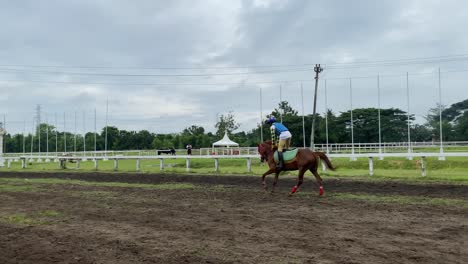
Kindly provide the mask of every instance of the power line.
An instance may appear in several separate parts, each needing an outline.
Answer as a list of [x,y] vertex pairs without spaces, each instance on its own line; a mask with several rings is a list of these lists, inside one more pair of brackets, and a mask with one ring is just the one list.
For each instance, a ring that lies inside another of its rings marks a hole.
[[[88,85],[103,85],[136,86],[219,86],[236,85],[240,85],[275,84],[298,83],[302,82],[307,83],[314,82],[314,80],[308,79],[298,79],[296,80],[289,80],[269,81],[247,82],[218,83],[136,83],[114,82],[94,82],[72,81],[52,81],[30,80],[1,80],[0,82],[11,83],[34,83],[55,84]],[[337,77],[333,77],[329,78],[324,75],[321,79],[334,80],[348,80],[350,76]],[[410,73],[409,76],[426,75],[435,74],[438,72],[423,72],[419,73]],[[397,77],[406,76],[406,73],[402,74],[388,74],[380,75],[380,77]],[[351,77],[354,79],[366,79],[375,78],[377,75],[369,75],[367,76],[359,76]],[[462,70],[455,70],[440,72],[443,73],[452,73],[467,72],[468,69],[464,69]]]
[[[370,75],[368,76],[347,77],[343,77],[325,78],[328,80],[349,80],[349,78],[356,79],[367,79],[376,78],[377,75]],[[413,73],[409,73],[409,77],[410,76],[426,75],[437,74],[437,72],[435,71],[433,72],[427,72]],[[379,74],[380,77],[402,77],[408,75],[405,73],[403,74],[389,74],[385,75]],[[451,73],[468,72],[468,69],[463,69],[465,70],[458,70],[446,71],[440,73]]]
[[460,54],[456,55],[448,55],[442,56],[426,57],[395,59],[384,60],[368,61],[360,61],[348,62],[329,64],[324,64],[330,67],[337,66],[343,66],[350,65],[354,66],[363,64],[367,64],[388,63],[405,62],[420,61],[435,60],[440,59],[438,60],[453,59],[453,60],[460,59],[464,59],[468,58],[468,54]]
[[250,72],[240,72],[218,73],[190,74],[137,74],[115,73],[101,73],[79,72],[73,72],[51,71],[40,71],[36,70],[32,71],[28,71],[19,69],[3,68],[0,71],[1,72],[14,73],[47,74],[71,75],[88,76],[96,76],[119,77],[199,77],[222,76],[242,75],[263,74],[275,73],[296,72],[302,72],[311,71],[314,69],[308,68],[297,69],[275,70],[270,70]]
[[418,61],[398,61],[394,62],[376,63],[371,63],[359,64],[359,63],[340,66],[331,66],[325,67],[329,70],[334,69],[346,69],[358,67],[365,68],[385,67],[390,66],[406,66],[410,65],[427,64],[432,64],[448,62],[460,61],[464,61],[468,60],[468,57],[459,57],[461,58],[445,59],[426,60]]
[[[140,70],[208,70],[231,69],[242,69],[265,68],[280,68],[303,67],[313,67],[316,63],[305,63],[303,64],[287,64],[265,65],[228,66],[215,66],[171,67],[163,67],[151,66],[147,67],[129,66],[83,66],[61,65],[44,65],[22,64],[1,64],[0,67],[41,68],[49,68],[86,69],[117,69]],[[321,64],[329,68],[348,67],[366,64],[370,66],[378,65],[379,66],[391,63],[413,63],[422,62],[428,63],[453,61],[462,60],[468,60],[468,54],[457,54],[455,55],[450,55],[426,57],[381,60],[369,61],[356,61],[352,62]]]
[[[118,85],[141,86],[214,86],[237,85],[241,85],[245,82],[221,83],[134,83],[112,82],[93,82],[71,81],[66,82],[62,81],[51,81],[29,80],[2,80],[1,82],[37,83],[56,84],[75,84],[80,85],[84,84],[91,85]],[[289,83],[308,82],[312,82],[315,80],[282,80],[278,81],[268,81],[252,82],[248,82],[248,84],[268,84]]]

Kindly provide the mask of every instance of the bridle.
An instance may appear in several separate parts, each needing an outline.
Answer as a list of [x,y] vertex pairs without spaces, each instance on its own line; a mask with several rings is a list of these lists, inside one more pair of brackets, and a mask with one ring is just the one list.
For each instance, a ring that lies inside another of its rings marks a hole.
[[263,162],[267,160],[268,160],[268,154],[266,149],[263,143],[260,143],[258,146],[258,151],[260,155],[261,156],[260,161]]

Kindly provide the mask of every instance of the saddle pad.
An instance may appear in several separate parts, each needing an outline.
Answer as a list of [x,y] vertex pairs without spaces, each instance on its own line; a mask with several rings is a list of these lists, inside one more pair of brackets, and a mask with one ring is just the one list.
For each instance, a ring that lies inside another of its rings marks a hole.
[[[298,149],[292,149],[294,150],[290,150],[283,152],[283,158],[285,163],[287,163],[289,161],[293,161],[297,155]],[[274,157],[275,162],[277,162],[279,161],[278,156],[278,152],[276,151],[275,150]]]

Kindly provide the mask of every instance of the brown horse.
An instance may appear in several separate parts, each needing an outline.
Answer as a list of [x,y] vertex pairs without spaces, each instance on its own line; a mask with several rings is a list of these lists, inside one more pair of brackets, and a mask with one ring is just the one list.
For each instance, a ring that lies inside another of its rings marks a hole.
[[292,189],[289,195],[291,195],[295,193],[303,182],[303,178],[306,171],[309,170],[314,175],[319,186],[319,195],[323,195],[324,191],[321,178],[317,171],[320,158],[330,170],[335,170],[335,169],[324,152],[314,152],[309,149],[299,149],[295,157],[292,161],[287,163],[285,162],[282,168],[277,168],[274,158],[274,153],[277,147],[273,147],[271,140],[258,144],[258,151],[261,156],[261,162],[266,161],[269,166],[269,170],[262,175],[262,183],[266,191],[268,189],[265,180],[266,176],[270,174],[275,173],[272,192],[274,192],[278,179],[278,177],[281,171],[290,171],[297,170],[299,171],[297,184]]

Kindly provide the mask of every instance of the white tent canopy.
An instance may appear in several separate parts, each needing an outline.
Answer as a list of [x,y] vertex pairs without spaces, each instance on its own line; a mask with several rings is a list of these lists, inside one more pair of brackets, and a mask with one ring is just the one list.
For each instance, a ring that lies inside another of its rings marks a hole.
[[212,144],[212,149],[211,154],[214,155],[239,155],[240,151],[239,144],[229,139],[229,138],[226,132],[224,136],[221,140],[220,140]]
[[238,147],[239,145],[239,144],[229,139],[229,138],[226,132],[223,137],[222,139],[218,141],[213,143],[212,146],[215,147]]

